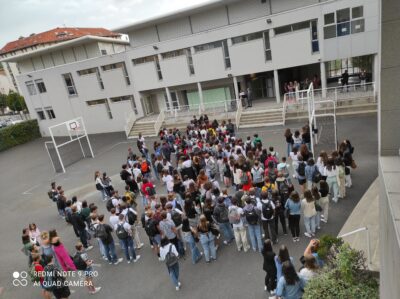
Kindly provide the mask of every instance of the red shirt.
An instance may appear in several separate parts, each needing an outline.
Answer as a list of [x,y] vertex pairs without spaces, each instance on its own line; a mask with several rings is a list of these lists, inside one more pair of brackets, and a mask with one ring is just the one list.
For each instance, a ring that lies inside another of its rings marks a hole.
[[147,183],[142,185],[142,192],[145,196],[149,196],[149,195],[146,189],[147,187],[152,188],[154,188],[153,184],[150,182]]
[[249,191],[250,189],[251,187],[252,189],[252,178],[250,172],[246,172],[246,174],[248,177],[248,183],[245,185],[243,185],[243,191]]
[[44,278],[42,274],[44,270],[43,266],[38,262],[34,262],[35,267],[36,275],[40,275],[40,283],[43,284]]

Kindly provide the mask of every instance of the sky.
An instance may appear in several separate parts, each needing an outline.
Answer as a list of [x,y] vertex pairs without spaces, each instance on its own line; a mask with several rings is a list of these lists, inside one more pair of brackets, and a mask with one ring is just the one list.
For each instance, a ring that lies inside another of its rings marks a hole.
[[21,36],[27,37],[32,33],[37,33],[49,30],[56,27],[102,27],[108,29],[112,29],[126,25],[180,9],[207,2],[210,0],[0,0],[0,48],[4,47],[6,43],[17,39]]

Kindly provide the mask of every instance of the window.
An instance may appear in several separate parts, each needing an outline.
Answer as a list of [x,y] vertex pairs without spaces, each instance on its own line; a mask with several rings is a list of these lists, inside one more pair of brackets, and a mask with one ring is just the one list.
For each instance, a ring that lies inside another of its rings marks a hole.
[[225,68],[227,69],[231,68],[231,63],[229,54],[229,50],[227,44],[227,40],[223,40],[222,44],[223,46],[224,60],[225,64]]
[[164,53],[161,54],[162,58],[165,59],[172,58],[180,56],[185,55],[185,49],[181,49],[177,50]]
[[101,51],[101,55],[107,55],[107,50],[103,49]]
[[69,96],[77,95],[77,92],[74,83],[71,73],[67,73],[62,75],[64,79],[64,81],[66,85],[67,91]]
[[131,100],[132,96],[128,95],[126,96],[114,97],[110,98],[111,103],[116,103],[120,102],[127,101]]
[[157,57],[157,55],[153,55],[151,56],[143,57],[134,59],[132,60],[134,65],[136,65],[144,63],[153,62],[155,61],[155,57]]
[[132,97],[132,104],[133,110],[136,116],[137,114],[138,116],[138,112],[135,100],[133,96]]
[[87,69],[78,71],[77,72],[79,76],[87,75],[91,74],[96,73],[97,69],[98,68],[91,68]]
[[341,23],[337,24],[337,35],[338,37],[341,36],[349,35],[350,33],[350,22],[343,22],[345,23]]
[[333,13],[328,13],[330,14],[325,14],[324,17],[324,24],[327,25],[335,23],[335,14]]
[[310,28],[310,21],[305,21],[303,22],[295,23],[288,25],[274,28],[275,34],[277,35],[286,33],[294,31],[306,29]]
[[246,42],[257,39],[259,39],[263,38],[263,33],[261,32],[255,32],[257,33],[253,33],[232,38],[232,44],[236,44]]
[[270,44],[269,35],[269,31],[264,31],[266,32],[263,32],[264,43],[265,59],[267,61],[273,60],[272,59]]
[[31,95],[36,95],[36,89],[34,84],[33,81],[29,81],[25,82],[25,83],[28,90],[28,93]]
[[158,56],[156,57],[155,58],[156,69],[157,71],[158,79],[161,80],[163,79],[161,68],[159,62]]
[[355,20],[351,22],[351,32],[352,34],[357,33],[364,32],[365,30],[364,19],[358,19],[360,20]]
[[105,104],[106,100],[107,99],[101,99],[97,100],[86,101],[86,104],[89,106],[93,106],[98,105]]
[[337,9],[336,14],[337,23],[347,22],[350,21],[350,9],[348,8],[344,9],[338,10]]
[[125,80],[128,86],[129,84],[130,86],[130,79],[128,74],[127,71],[126,67],[125,62],[120,62],[116,63],[102,66],[101,65],[101,69],[104,71],[114,70],[115,69],[122,68],[123,73]]
[[199,52],[213,49],[222,47],[222,41],[218,41],[216,42],[209,43],[207,44],[199,45],[194,47],[195,51],[195,52]]
[[328,26],[324,27],[324,39],[326,39],[335,38],[336,36],[336,25],[330,25],[332,26]]
[[170,109],[170,105],[167,94],[165,92],[164,94],[164,98],[166,110],[169,111]]
[[46,114],[47,112],[48,119],[55,119],[56,117],[54,112],[52,108],[51,107],[47,107],[46,109],[45,107]]
[[312,49],[312,53],[316,53],[319,52],[318,34],[317,21],[318,20],[315,20],[311,21],[311,31]]
[[44,120],[46,119],[44,111],[42,109],[38,108],[37,110],[36,108],[36,112],[38,116],[39,120]]
[[361,18],[363,17],[363,6],[359,6],[357,7],[353,7],[352,10],[352,19]]
[[39,79],[35,80],[36,85],[39,91],[39,93],[44,93],[46,92],[46,88],[44,83],[42,79]]
[[193,61],[191,50],[190,48],[186,49],[185,49],[189,71],[190,75],[194,75],[195,73]]

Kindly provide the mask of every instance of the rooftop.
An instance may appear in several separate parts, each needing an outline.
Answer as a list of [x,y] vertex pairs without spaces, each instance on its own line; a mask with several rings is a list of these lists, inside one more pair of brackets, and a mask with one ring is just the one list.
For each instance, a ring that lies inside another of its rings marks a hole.
[[75,39],[80,37],[89,35],[93,36],[106,37],[117,37],[121,35],[119,34],[103,28],[65,28],[67,27],[59,28],[58,27],[51,30],[44,32],[36,34],[32,34],[28,37],[22,37],[17,40],[8,43],[0,50],[0,54],[3,54],[30,47],[37,45],[53,43]]

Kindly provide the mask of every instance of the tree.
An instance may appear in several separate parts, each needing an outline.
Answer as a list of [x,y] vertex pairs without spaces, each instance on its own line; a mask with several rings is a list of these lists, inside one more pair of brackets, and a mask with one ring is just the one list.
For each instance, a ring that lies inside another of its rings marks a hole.
[[7,107],[7,95],[0,93],[0,109],[2,114],[4,114],[5,110]]
[[17,93],[10,91],[7,97],[7,105],[9,108],[10,109],[14,111],[22,111],[26,109],[26,105],[25,102],[24,97]]

